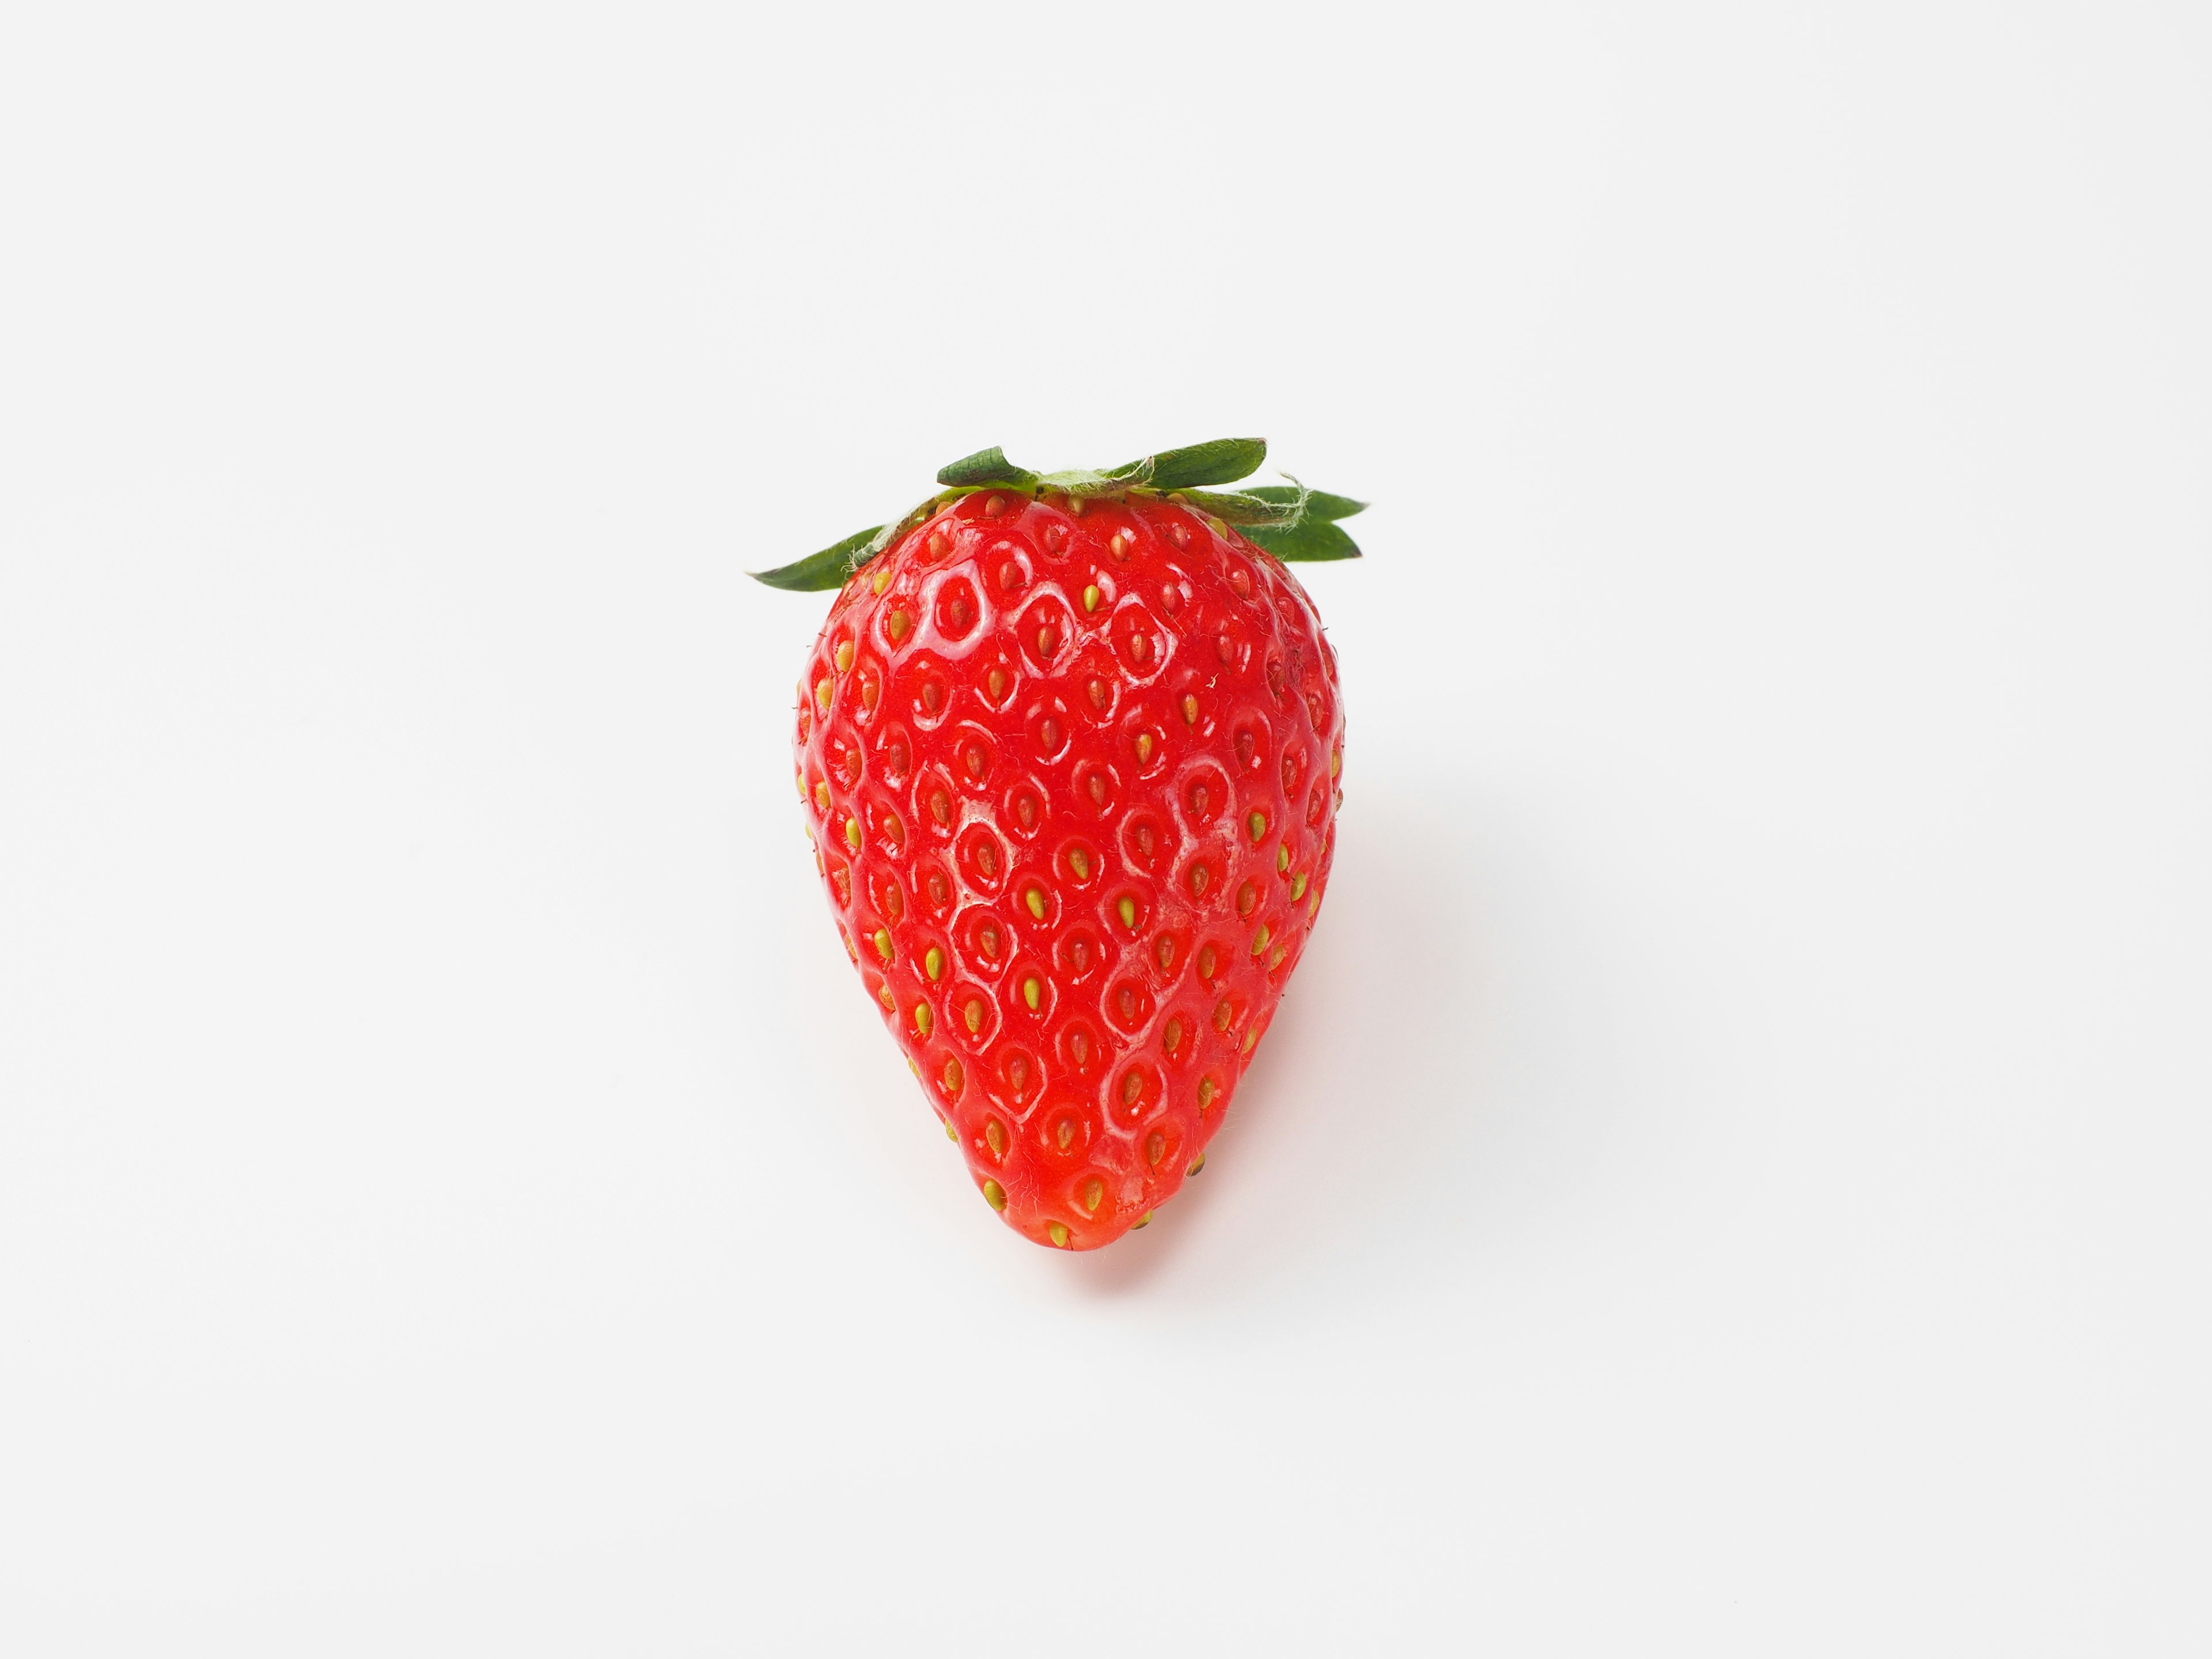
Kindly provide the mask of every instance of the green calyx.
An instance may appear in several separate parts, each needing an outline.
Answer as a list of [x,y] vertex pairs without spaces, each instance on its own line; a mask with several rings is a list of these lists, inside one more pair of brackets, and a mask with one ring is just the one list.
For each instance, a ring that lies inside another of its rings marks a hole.
[[1253,544],[1285,562],[1335,560],[1360,557],[1359,549],[1335,521],[1362,511],[1366,503],[1307,489],[1294,479],[1287,486],[1265,485],[1224,492],[1207,488],[1242,481],[1257,470],[1267,453],[1264,439],[1224,439],[1158,453],[1103,472],[1080,470],[1042,475],[1015,466],[996,446],[947,465],[936,475],[940,489],[898,520],[856,532],[810,556],[772,570],[751,573],[767,586],[791,591],[836,590],[907,532],[959,496],[988,490],[1035,498],[1056,495],[1076,500],[1165,497],[1236,526]]

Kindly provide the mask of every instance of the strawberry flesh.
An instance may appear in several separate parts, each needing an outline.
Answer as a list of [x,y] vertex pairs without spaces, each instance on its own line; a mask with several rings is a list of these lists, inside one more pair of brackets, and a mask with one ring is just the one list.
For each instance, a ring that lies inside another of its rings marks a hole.
[[944,506],[853,575],[836,600],[801,678],[795,740],[798,777],[827,897],[866,987],[988,1202],[1024,1236],[1055,1249],[1096,1249],[1141,1224],[1199,1168],[1304,946],[1329,876],[1343,737],[1335,665],[1310,599],[1281,563],[1196,508],[1150,495],[1078,502],[986,489]]

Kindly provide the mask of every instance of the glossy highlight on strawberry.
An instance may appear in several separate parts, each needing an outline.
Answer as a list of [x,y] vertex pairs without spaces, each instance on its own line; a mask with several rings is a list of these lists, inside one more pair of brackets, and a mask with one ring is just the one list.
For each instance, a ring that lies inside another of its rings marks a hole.
[[[1318,917],[1333,857],[1344,729],[1334,657],[1304,586],[1255,538],[1297,533],[1314,498],[1302,489],[1226,497],[1077,473],[1070,489],[1010,467],[994,450],[970,460],[1000,477],[957,485],[876,538],[880,550],[845,577],[801,676],[793,732],[796,784],[824,890],[849,957],[988,1205],[1032,1241],[1060,1249],[1095,1249],[1140,1225],[1200,1167]],[[1265,523],[1242,535],[1213,507],[1222,503]],[[825,551],[848,564],[861,538]],[[1323,496],[1340,518],[1359,504]]]

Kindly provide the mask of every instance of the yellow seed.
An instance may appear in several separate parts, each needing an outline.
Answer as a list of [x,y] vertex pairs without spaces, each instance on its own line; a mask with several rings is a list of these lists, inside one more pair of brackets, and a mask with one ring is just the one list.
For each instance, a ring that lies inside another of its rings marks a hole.
[[1310,924],[1317,915],[1318,899],[1319,896],[1316,892],[1309,902],[1308,909],[1308,915]]
[[1255,1027],[1248,1030],[1243,1047],[1243,1052],[1247,1054],[1250,1053],[1256,1042],[1259,1033]]
[[1195,724],[1199,712],[1199,706],[1195,696],[1187,694],[1182,700],[1182,712],[1187,724]]
[[1248,882],[1240,888],[1237,899],[1237,907],[1240,916],[1249,916],[1256,904],[1257,893],[1252,883]]
[[846,820],[845,835],[849,847],[857,851],[862,843],[862,830],[856,818],[849,817]]
[[1164,934],[1158,939],[1156,953],[1161,969],[1165,971],[1172,968],[1175,952],[1175,943],[1171,937]]
[[921,1074],[917,1065],[911,1056],[908,1056],[907,1060],[910,1072],[919,1079]]
[[1007,504],[1005,498],[996,494],[988,495],[983,507],[985,516],[994,517],[999,516],[1006,511]]
[[892,957],[892,940],[887,930],[878,928],[872,936],[872,941],[878,954],[888,963]]
[[1124,561],[1127,558],[1133,539],[1125,532],[1116,532],[1109,540],[1109,551],[1117,561]]
[[1252,947],[1251,954],[1257,955],[1266,949],[1270,935],[1270,929],[1264,924],[1258,931]]
[[966,1003],[963,1012],[963,1020],[971,1034],[978,1032],[982,1023],[985,1012],[984,1006],[980,999],[972,998]]
[[1032,1012],[1039,1006],[1042,988],[1040,981],[1033,975],[1024,979],[1022,991],[1025,1004]]
[[1068,1246],[1070,1235],[1067,1228],[1060,1223],[1054,1222],[1049,1224],[1048,1231],[1052,1243],[1055,1247],[1065,1248]]
[[1063,1119],[1057,1127],[1056,1138],[1059,1147],[1064,1151],[1071,1146],[1074,1133],[1074,1125],[1070,1121]]
[[948,536],[941,530],[932,533],[927,546],[927,555],[933,558],[943,557],[950,550],[951,544]]
[[1086,613],[1096,611],[1103,597],[1100,590],[1096,585],[1089,585],[1085,588],[1082,597],[1082,601]]
[[840,672],[849,671],[854,657],[854,649],[849,641],[841,641],[836,647],[835,657],[836,666]]
[[941,1075],[945,1088],[950,1092],[957,1094],[963,1086],[965,1077],[957,1059],[947,1058]]
[[874,593],[879,596],[884,592],[890,581],[890,571],[889,566],[885,565],[878,569],[872,580],[872,587]]
[[1217,1031],[1225,1032],[1231,1024],[1233,1016],[1233,1010],[1228,1000],[1224,999],[1217,1005],[1212,1020]]
[[986,1141],[994,1156],[1002,1156],[1006,1149],[1006,1137],[1005,1128],[996,1118],[987,1120],[985,1129]]
[[1165,1029],[1164,1041],[1164,1049],[1172,1055],[1180,1046],[1182,1032],[1180,1018],[1171,1018]]
[[1205,520],[1208,526],[1217,537],[1226,538],[1229,532],[1226,522],[1215,515],[1206,515]]
[[1078,881],[1087,880],[1090,874],[1090,863],[1087,854],[1080,849],[1073,849],[1068,855],[1070,865]]
[[983,1183],[982,1191],[987,1201],[994,1211],[1004,1211],[1007,1203],[1007,1196],[1003,1188],[994,1179],[988,1179]]
[[878,997],[887,1009],[896,1011],[896,1000],[889,986],[885,985],[879,989]]
[[1046,899],[1042,889],[1034,886],[1028,890],[1024,896],[1024,903],[1034,918],[1042,921],[1046,913]]
[[1140,763],[1148,762],[1154,744],[1153,739],[1150,732],[1139,732],[1136,741],[1136,750]]
[[1198,971],[1201,979],[1210,980],[1213,977],[1216,957],[1214,948],[1210,945],[1202,948],[1198,964]]
[[820,781],[815,786],[813,794],[815,802],[820,810],[825,811],[829,808],[830,799],[830,792],[826,781]]
[[1133,1104],[1141,1092],[1142,1080],[1139,1074],[1133,1072],[1125,1078],[1121,1090],[1121,1100],[1124,1106]]
[[1102,1180],[1093,1176],[1084,1183],[1081,1194],[1081,1200],[1087,1212],[1095,1214],[1104,1196],[1104,1187]]
[[1278,945],[1269,954],[1267,966],[1270,973],[1279,968],[1286,953],[1286,947]]
[[1290,859],[1289,848],[1287,843],[1279,848],[1277,867],[1279,875],[1288,869]]
[[1293,878],[1291,885],[1290,896],[1294,903],[1304,897],[1308,880],[1307,872],[1300,872]]
[[818,706],[825,713],[830,709],[835,691],[831,681],[826,677],[817,682],[815,690],[815,696]]
[[886,625],[889,635],[894,644],[903,639],[910,625],[910,619],[904,609],[895,609],[889,616]]
[[914,1015],[915,1021],[918,1032],[926,1038],[930,1033],[934,1019],[928,1006],[925,1003],[916,1005]]
[[1139,1218],[1131,1224],[1131,1231],[1140,1229],[1147,1225],[1152,1218],[1152,1212],[1147,1210]]
[[1117,902],[1117,911],[1124,927],[1133,930],[1136,924],[1136,907],[1133,899],[1124,896]]
[[926,952],[924,962],[925,970],[928,978],[933,981],[940,978],[943,972],[945,960],[942,950],[932,945]]
[[957,1142],[958,1138],[957,1133],[949,1120],[944,1120],[944,1125],[948,1139]]
[[1255,811],[1248,817],[1248,831],[1251,838],[1255,843],[1263,838],[1267,830],[1267,820],[1263,812]]
[[1212,1077],[1201,1078],[1197,1091],[1197,1103],[1201,1113],[1209,1109],[1218,1086]]
[[1209,872],[1203,864],[1194,866],[1189,876],[1189,884],[1194,896],[1202,896],[1207,884]]
[[1332,750],[1330,770],[1332,780],[1340,775],[1341,763],[1340,750]]

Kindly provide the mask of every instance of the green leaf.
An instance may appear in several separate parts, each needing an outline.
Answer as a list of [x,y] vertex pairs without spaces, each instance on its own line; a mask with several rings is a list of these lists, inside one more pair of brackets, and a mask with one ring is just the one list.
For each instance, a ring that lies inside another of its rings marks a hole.
[[[1309,519],[1332,521],[1352,516],[1364,510],[1367,503],[1321,491],[1313,491],[1307,495],[1304,515]],[[1248,488],[1243,493],[1273,502],[1287,503],[1296,501],[1298,491],[1296,486],[1266,485]]]
[[1302,515],[1302,503],[1296,495],[1289,503],[1274,502],[1251,493],[1220,493],[1191,490],[1178,493],[1180,499],[1231,524],[1243,526],[1286,527],[1297,523]]
[[1167,490],[1234,483],[1251,475],[1264,461],[1267,448],[1264,439],[1225,439],[1163,452],[1113,470],[1109,477]]
[[833,590],[841,587],[856,568],[867,561],[862,551],[868,549],[867,557],[876,550],[870,547],[887,526],[872,526],[801,560],[769,571],[749,573],[767,586],[787,591],[807,592]]
[[1362,553],[1350,536],[1334,522],[1310,518],[1290,528],[1251,527],[1243,532],[1251,542],[1285,562],[1316,562],[1358,558]]
[[1038,481],[1042,489],[1086,498],[1094,498],[1121,493],[1129,489],[1134,480],[1077,468],[1045,475]]
[[977,487],[996,484],[1026,487],[1038,482],[1036,474],[1013,465],[1006,459],[1000,447],[995,446],[947,465],[936,475],[939,483],[952,487]]

